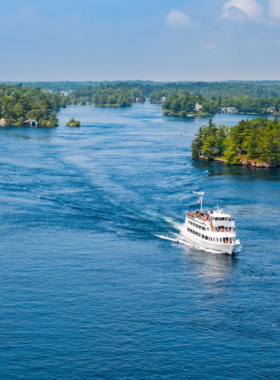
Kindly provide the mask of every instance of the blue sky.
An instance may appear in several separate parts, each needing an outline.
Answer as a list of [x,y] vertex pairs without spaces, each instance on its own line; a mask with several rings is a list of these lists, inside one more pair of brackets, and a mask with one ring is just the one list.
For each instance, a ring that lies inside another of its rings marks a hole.
[[116,80],[137,79],[161,81],[196,80],[221,80],[240,79],[247,80],[280,79],[280,0],[114,0],[11,0],[1,3],[0,20],[1,60],[0,67],[0,80],[30,81],[51,80]]

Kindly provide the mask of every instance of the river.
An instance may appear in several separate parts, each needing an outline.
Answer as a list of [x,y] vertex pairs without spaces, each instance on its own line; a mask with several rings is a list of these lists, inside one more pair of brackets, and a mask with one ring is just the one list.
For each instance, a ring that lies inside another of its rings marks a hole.
[[[55,129],[25,128],[2,128],[0,141],[1,155],[0,200],[1,204],[0,305],[0,379],[176,379],[275,379],[280,377],[280,320],[279,316],[280,294],[280,257],[279,253],[280,205],[280,170],[237,167],[191,160],[190,144],[198,127],[207,123],[207,119],[187,119],[162,117],[161,105],[146,103],[123,109],[110,109],[87,106],[71,106],[59,111],[60,127]],[[177,242],[179,230],[188,209],[197,207],[195,190],[205,191],[205,206],[213,209],[217,204],[234,217],[242,247],[235,257],[208,253]],[[234,126],[244,115],[216,115],[213,122]],[[82,122],[81,128],[65,127],[66,122],[73,116]]]

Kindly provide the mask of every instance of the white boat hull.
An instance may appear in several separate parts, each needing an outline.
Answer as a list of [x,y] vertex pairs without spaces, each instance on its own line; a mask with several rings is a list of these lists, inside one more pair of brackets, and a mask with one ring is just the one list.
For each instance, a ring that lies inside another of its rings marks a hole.
[[231,244],[230,243],[226,244],[213,242],[205,240],[189,232],[186,226],[184,224],[181,231],[182,238],[183,237],[189,241],[196,246],[202,248],[206,250],[211,250],[216,252],[219,253],[231,255],[234,253],[234,249],[238,246],[240,245],[240,244],[239,240],[234,241],[236,242]]

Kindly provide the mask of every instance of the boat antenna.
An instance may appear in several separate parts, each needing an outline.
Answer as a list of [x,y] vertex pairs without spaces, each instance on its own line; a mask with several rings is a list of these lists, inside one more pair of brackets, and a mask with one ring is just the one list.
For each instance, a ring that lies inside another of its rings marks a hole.
[[194,191],[194,193],[200,195],[201,210],[202,213],[203,207],[203,194],[204,196],[205,192],[198,192]]

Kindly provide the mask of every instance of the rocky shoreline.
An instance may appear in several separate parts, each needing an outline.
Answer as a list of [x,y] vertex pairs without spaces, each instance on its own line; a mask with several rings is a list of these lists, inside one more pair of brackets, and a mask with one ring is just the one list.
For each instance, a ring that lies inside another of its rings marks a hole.
[[[253,160],[249,160],[243,157],[240,157],[240,161],[235,164],[229,164],[232,165],[240,165],[248,167],[267,168],[273,168],[280,167],[280,163],[277,165],[264,162],[257,162]],[[198,158],[203,160],[210,161],[214,161],[226,164],[226,160],[221,158],[213,158],[209,160],[206,157],[202,156],[198,156]]]

